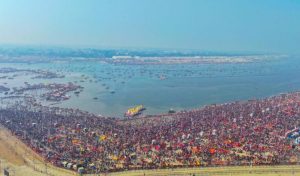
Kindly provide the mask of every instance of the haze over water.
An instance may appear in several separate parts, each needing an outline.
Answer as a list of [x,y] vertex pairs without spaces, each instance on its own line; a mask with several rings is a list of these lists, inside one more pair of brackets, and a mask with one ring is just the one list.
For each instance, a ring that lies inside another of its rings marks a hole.
[[[121,117],[127,109],[138,104],[142,104],[147,108],[144,114],[152,114],[167,113],[170,107],[178,111],[196,108],[215,103],[220,103],[266,97],[285,92],[300,90],[300,81],[297,76],[300,75],[300,63],[296,57],[269,59],[251,63],[202,64],[164,65],[116,65],[95,61],[73,61],[42,63],[29,64],[25,63],[1,63],[1,67],[7,67],[27,69],[39,69],[52,71],[63,74],[67,77],[62,79],[38,80],[32,80],[28,77],[17,78],[14,80],[6,80],[0,79],[0,84],[7,82],[10,87],[19,86],[24,86],[24,81],[31,83],[61,82],[63,83],[72,82],[84,87],[84,91],[78,96],[70,92],[71,98],[68,100],[53,104],[52,106],[56,106],[73,108],[77,108],[98,114]],[[167,79],[159,79],[162,74]],[[51,104],[51,102],[45,102],[45,104]]]
[[[45,53],[56,52],[56,47],[77,48],[67,54],[83,57],[81,48],[124,48],[129,49],[144,48],[162,48],[168,50],[183,49],[202,51],[238,52],[267,53],[299,55],[300,37],[300,2],[295,0],[271,1],[261,1],[257,0],[247,1],[238,0],[215,1],[193,0],[184,1],[178,0],[153,0],[149,1],[131,0],[113,1],[109,0],[73,1],[63,1],[56,0],[42,1],[29,0],[22,2],[9,1],[0,1],[0,47],[19,45],[46,48],[56,46]],[[24,63],[1,63],[0,67],[4,67],[51,70],[66,75],[66,79],[33,80],[25,76],[11,80],[0,79],[0,84],[6,82],[9,88],[23,86],[25,80],[31,83],[50,82],[71,82],[85,86],[84,90],[78,97],[71,92],[71,99],[55,104],[64,107],[73,107],[104,115],[121,116],[128,108],[142,103],[148,109],[143,113],[148,114],[165,113],[171,108],[178,110],[196,108],[209,104],[264,97],[288,91],[299,90],[299,60],[295,57],[289,57],[282,60],[274,59],[254,63],[178,65],[115,65],[94,61],[72,61],[28,64]],[[7,55],[23,55],[15,50],[10,50]],[[35,56],[35,50],[31,48],[29,52]]]

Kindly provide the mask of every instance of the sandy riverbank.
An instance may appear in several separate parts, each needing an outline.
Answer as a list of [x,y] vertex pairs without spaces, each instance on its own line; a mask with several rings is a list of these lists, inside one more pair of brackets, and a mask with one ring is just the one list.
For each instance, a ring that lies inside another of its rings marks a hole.
[[0,149],[1,171],[2,174],[4,168],[8,168],[12,176],[42,176],[47,175],[64,176],[75,175],[74,173],[69,171],[54,167],[48,164],[46,165],[42,158],[35,153],[30,149],[23,143],[18,139],[12,135],[9,131],[0,126]]

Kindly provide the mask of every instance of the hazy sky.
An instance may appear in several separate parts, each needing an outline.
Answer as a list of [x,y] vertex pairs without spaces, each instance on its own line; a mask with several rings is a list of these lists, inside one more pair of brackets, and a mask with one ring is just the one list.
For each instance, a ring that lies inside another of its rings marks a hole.
[[123,47],[193,49],[216,51],[257,51],[291,53],[300,53],[300,0],[294,0],[179,0],[0,0],[0,44],[23,44],[91,47]]

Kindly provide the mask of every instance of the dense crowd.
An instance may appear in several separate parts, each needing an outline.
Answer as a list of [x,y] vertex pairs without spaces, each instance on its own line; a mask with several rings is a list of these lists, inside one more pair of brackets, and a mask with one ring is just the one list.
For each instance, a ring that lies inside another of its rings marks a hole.
[[143,117],[131,119],[108,118],[73,109],[27,106],[20,104],[0,109],[0,123],[11,131],[36,152],[55,165],[86,173],[94,173],[123,170],[180,167],[219,166],[231,165],[294,164],[300,161],[299,157],[300,149],[299,143],[300,135],[300,93],[296,92],[257,100],[253,100],[206,106],[200,109],[188,111],[182,111],[177,113]]

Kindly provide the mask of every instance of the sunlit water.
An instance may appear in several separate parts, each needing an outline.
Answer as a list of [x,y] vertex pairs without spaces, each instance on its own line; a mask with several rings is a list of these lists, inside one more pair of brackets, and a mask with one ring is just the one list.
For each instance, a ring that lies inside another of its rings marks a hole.
[[[142,103],[147,109],[143,114],[150,114],[165,113],[171,108],[176,110],[191,109],[214,103],[221,103],[239,100],[243,100],[266,97],[280,93],[300,90],[300,61],[296,58],[290,58],[262,61],[262,62],[238,64],[213,64],[191,65],[114,65],[93,61],[52,62],[48,63],[29,64],[23,63],[1,63],[0,67],[6,67],[36,69],[48,70],[64,74],[67,78],[59,79],[32,79],[27,75],[21,75],[12,80],[4,79],[0,79],[0,86],[6,82],[8,87],[13,87],[24,86],[24,82],[35,83],[44,83],[59,82],[63,83],[72,82],[83,86],[84,90],[78,97],[70,91],[71,98],[54,106],[77,108],[95,113],[104,115],[122,117],[124,113],[128,108]],[[160,79],[165,76],[167,79]]]

